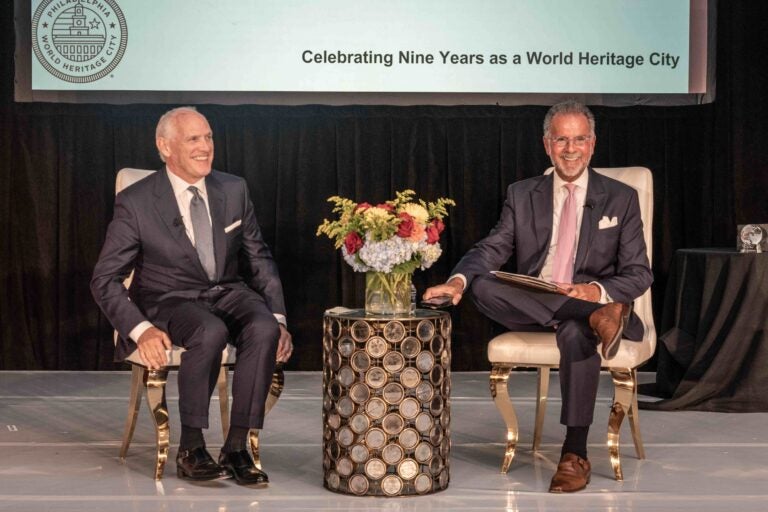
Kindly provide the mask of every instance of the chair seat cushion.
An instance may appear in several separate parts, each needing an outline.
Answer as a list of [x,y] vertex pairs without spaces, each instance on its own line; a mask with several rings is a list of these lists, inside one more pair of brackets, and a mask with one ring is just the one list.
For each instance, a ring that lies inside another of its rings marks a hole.
[[[168,358],[168,363],[165,368],[179,367],[181,356],[186,350],[182,347],[173,345],[171,350],[166,351]],[[222,354],[222,365],[231,365],[235,363],[236,357],[236,347],[228,343]],[[140,357],[138,349],[137,349],[128,356],[124,361],[130,363],[145,366]]]
[[[550,332],[507,332],[492,339],[488,346],[488,358],[491,363],[500,363],[515,366],[558,366],[560,357],[554,334]],[[602,360],[602,367],[628,368],[635,368],[650,358],[652,354],[650,340],[636,341],[625,340],[621,342],[617,355],[609,361]]]

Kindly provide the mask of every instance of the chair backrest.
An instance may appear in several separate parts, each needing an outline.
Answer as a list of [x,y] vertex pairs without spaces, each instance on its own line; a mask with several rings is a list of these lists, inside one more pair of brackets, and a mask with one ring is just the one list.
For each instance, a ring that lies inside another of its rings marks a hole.
[[137,182],[155,172],[154,170],[150,170],[130,168],[123,168],[117,173],[115,187],[115,194],[117,194],[129,186]]
[[[653,244],[652,239],[653,213],[653,179],[651,171],[644,167],[619,167],[615,168],[594,168],[596,172],[626,184],[635,189],[638,194],[641,217],[643,224],[643,234],[646,246],[649,263],[652,263]],[[644,294],[635,301],[634,310],[644,324],[645,330],[644,341],[649,343],[650,352],[647,356],[648,359],[655,352],[656,342],[656,332],[653,318],[651,292],[650,287]],[[554,168],[550,167],[544,174],[552,173]]]

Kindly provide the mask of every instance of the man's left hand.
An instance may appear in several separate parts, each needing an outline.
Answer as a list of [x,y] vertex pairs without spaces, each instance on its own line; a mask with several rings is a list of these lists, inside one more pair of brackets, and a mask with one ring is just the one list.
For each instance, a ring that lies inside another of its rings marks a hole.
[[280,336],[278,344],[277,355],[277,361],[285,363],[291,356],[293,350],[292,337],[288,331],[286,327],[280,324]]
[[591,302],[599,302],[601,293],[600,287],[592,283],[580,283],[578,284],[573,284],[566,294],[569,297],[583,300]]

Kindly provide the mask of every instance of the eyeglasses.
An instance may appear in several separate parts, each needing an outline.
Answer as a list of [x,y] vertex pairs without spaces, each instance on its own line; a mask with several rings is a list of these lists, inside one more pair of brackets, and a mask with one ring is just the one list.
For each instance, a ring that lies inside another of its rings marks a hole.
[[591,136],[579,136],[571,138],[566,137],[548,138],[558,149],[562,149],[568,146],[569,143],[573,143],[574,146],[578,148],[582,148],[589,142],[594,138]]

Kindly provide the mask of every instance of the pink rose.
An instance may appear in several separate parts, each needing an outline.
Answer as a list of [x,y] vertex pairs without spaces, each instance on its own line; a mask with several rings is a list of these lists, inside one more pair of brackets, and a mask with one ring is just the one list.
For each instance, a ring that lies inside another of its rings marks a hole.
[[379,203],[381,204],[377,204],[376,207],[379,208],[383,209],[389,212],[394,212],[394,207],[389,204],[385,203]]
[[356,231],[350,231],[346,236],[344,240],[344,245],[349,255],[354,255],[363,245],[363,241]]
[[419,242],[424,236],[425,231],[424,227],[421,223],[415,222],[413,224],[413,229],[408,239],[413,242]]
[[442,220],[438,219],[433,219],[432,223],[437,229],[438,233],[440,234],[444,231],[445,227],[445,225]]
[[362,212],[372,207],[372,205],[366,202],[361,203],[356,206],[355,210],[357,212]]
[[412,216],[404,212],[400,212],[397,217],[401,219],[401,221],[398,225],[397,237],[398,236],[402,238],[407,238],[411,235],[414,228],[414,220]]
[[434,244],[438,242],[440,237],[440,232],[438,227],[434,223],[430,223],[430,225],[426,227],[427,239],[427,244]]

